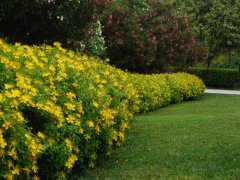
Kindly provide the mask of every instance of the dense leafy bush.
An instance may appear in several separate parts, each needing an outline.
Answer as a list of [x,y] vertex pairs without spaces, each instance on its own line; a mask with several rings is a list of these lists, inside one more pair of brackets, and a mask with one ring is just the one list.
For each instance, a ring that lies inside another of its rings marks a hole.
[[80,42],[83,38],[88,25],[92,21],[92,17],[94,13],[95,9],[95,3],[91,0],[82,1],[76,0],[69,1],[61,0],[21,0],[23,1],[15,0],[9,0],[0,3],[0,23],[1,29],[0,34],[2,33],[4,37],[8,37],[9,40],[14,41],[18,41],[30,44],[52,43],[56,41],[61,41],[65,46],[76,47]]
[[131,75],[130,76],[130,80],[134,85],[138,92],[140,100],[140,111],[147,112],[168,104],[170,103],[171,99],[171,89],[167,82],[166,75],[149,75],[133,74]]
[[202,81],[198,78],[195,76],[189,76],[188,74],[184,73],[174,73],[176,74],[171,74],[167,75],[167,79],[170,86],[171,96],[171,102],[179,102],[184,100],[188,100],[194,98],[198,96],[205,90],[205,86],[203,86]]
[[47,176],[52,178],[61,175],[61,171],[65,172],[69,172],[77,160],[77,165],[86,165],[93,166],[98,153],[110,153],[113,142],[118,144],[124,140],[124,132],[128,125],[129,120],[132,115],[138,108],[137,93],[131,84],[126,83],[127,74],[120,71],[86,56],[79,57],[74,53],[61,48],[57,42],[54,48],[48,46],[29,48],[31,47],[18,45],[10,46],[1,41],[1,85],[2,89],[1,94],[1,143],[2,151],[1,174],[7,174],[6,177],[19,174],[28,176],[29,175],[38,174],[43,177]]
[[129,125],[129,121],[135,112],[152,110],[167,104],[194,97],[201,94],[205,88],[202,82],[194,76],[182,73],[173,75],[150,75],[146,76],[126,73],[111,66],[96,58],[92,58],[85,55],[80,56],[72,51],[68,51],[62,48],[59,43],[54,43],[55,47],[47,46],[36,46],[32,47],[18,44],[11,46],[0,40],[0,89],[0,155],[1,159],[0,170],[0,176],[9,179],[19,177],[26,179],[39,176],[43,178],[63,178],[74,169],[80,169],[87,166],[93,167],[99,154],[109,154],[113,144],[119,145],[124,141],[125,131]]
[[204,46],[200,45],[195,39],[193,34],[189,30],[189,26],[188,17],[179,17],[174,14],[174,7],[161,1],[145,1],[133,0],[135,1],[112,2],[109,9],[111,16],[103,19],[104,28],[103,33],[105,37],[107,47],[106,51],[111,60],[111,63],[121,68],[136,72],[146,73],[153,72],[153,70],[160,72],[173,71],[175,67],[179,67],[183,69],[200,61],[205,57]]
[[140,111],[146,112],[149,111],[154,110],[162,106],[168,105],[170,103],[176,103],[184,100],[188,100],[196,97],[202,94],[205,88],[201,80],[195,76],[192,76],[188,74],[179,72],[181,73],[167,74],[156,74],[152,75],[132,74],[130,76],[131,81],[138,92],[140,100]]
[[229,52],[223,51],[214,57],[214,58],[211,63],[211,68],[238,68],[240,59],[240,54],[237,50],[233,50],[231,54],[230,55],[231,59],[229,59]]
[[212,87],[229,88],[233,88],[236,82],[237,83],[239,80],[239,70],[237,69],[233,69],[215,68],[209,68],[211,69],[205,68],[190,68],[188,71],[188,72],[197,76],[201,78],[206,85],[207,86]]

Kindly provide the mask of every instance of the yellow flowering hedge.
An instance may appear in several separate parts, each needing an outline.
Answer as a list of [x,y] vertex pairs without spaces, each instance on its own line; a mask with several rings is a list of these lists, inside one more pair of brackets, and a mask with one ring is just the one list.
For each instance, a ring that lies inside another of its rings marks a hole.
[[140,112],[144,112],[151,111],[160,107],[168,105],[170,103],[176,103],[185,100],[193,99],[201,95],[205,91],[205,86],[201,80],[195,76],[184,73],[175,73],[173,74],[156,74],[152,75],[132,74],[129,75],[129,78],[135,89],[137,89],[140,100],[139,108]]
[[192,99],[202,94],[203,93],[205,89],[205,85],[203,85],[203,83],[198,77],[184,73],[177,73],[173,74],[170,74],[166,75],[167,80],[171,90],[171,102],[176,102],[174,103],[180,102],[184,100],[187,100]]
[[129,121],[135,112],[153,110],[167,104],[201,95],[205,87],[201,81],[194,76],[182,73],[165,75],[140,75],[127,73],[108,65],[97,58],[89,57],[85,55],[80,56],[72,51],[68,51],[62,48],[58,42],[53,46],[29,46],[17,44],[10,45],[0,40],[0,111],[0,176],[7,179],[20,178],[24,179],[35,178],[63,178],[74,169],[80,169],[87,166],[92,168],[99,154],[109,154],[113,145],[119,145],[124,141],[125,131],[129,126]]
[[139,108],[140,112],[144,112],[151,111],[165,105],[169,104],[171,100],[171,90],[166,78],[166,75],[162,74],[151,75],[135,74],[130,74],[129,76],[130,82],[134,84],[135,89],[137,89],[139,98],[140,100]]

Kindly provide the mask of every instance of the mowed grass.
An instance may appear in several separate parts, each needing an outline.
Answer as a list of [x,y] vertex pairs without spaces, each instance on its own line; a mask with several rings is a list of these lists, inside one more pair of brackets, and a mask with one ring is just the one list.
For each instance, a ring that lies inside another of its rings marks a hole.
[[107,158],[100,158],[96,168],[85,172],[81,175],[75,174],[74,179],[240,179],[240,96],[234,95],[225,95],[205,94],[196,101],[190,101],[172,105],[151,113],[139,115],[135,117],[131,124],[131,128],[128,132],[126,142],[120,147],[115,148],[113,154]]

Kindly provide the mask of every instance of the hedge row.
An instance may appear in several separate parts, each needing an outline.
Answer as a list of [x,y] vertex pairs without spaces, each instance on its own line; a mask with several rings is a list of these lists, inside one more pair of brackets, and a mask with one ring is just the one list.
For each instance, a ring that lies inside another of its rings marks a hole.
[[235,87],[236,84],[239,83],[239,77],[240,79],[239,71],[238,69],[234,69],[216,68],[212,69],[202,68],[190,68],[188,71],[188,73],[193,74],[197,76],[202,79],[206,86],[212,87],[227,88],[231,88]]
[[149,111],[170,103],[193,98],[203,93],[205,87],[201,80],[194,76],[183,73],[164,75],[139,75],[126,73],[107,64],[96,58],[78,55],[72,51],[68,51],[62,48],[59,43],[55,43],[54,47],[48,46],[36,46],[32,47],[18,44],[12,46],[0,40],[0,108],[0,174],[1,178],[9,179],[18,177],[24,179],[34,178],[53,179],[60,178],[65,179],[72,170],[95,166],[95,162],[99,154],[110,154],[114,144],[119,145],[124,141],[125,131],[129,126],[129,121],[134,113],[141,111]]
[[139,108],[140,112],[145,112],[154,110],[160,107],[165,106],[171,103],[177,103],[186,100],[192,99],[200,95],[205,91],[205,87],[201,80],[195,76],[185,73],[176,73],[172,74],[159,74],[151,75],[133,74],[129,75],[131,83],[133,83],[135,89],[137,89],[140,100]]

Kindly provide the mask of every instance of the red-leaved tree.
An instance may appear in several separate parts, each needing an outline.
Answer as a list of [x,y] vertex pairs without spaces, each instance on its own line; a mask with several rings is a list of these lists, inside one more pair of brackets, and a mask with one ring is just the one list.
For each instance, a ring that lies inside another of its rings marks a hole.
[[[183,69],[198,62],[205,57],[206,52],[201,43],[196,42],[193,34],[189,30],[189,23],[187,17],[179,17],[175,16],[172,10],[174,8],[170,5],[164,5],[157,1],[152,1],[147,4],[148,5],[145,10],[138,11],[137,6],[130,5],[127,3],[119,3],[115,4],[113,3],[107,16],[103,19],[104,29],[104,33],[107,49],[107,56],[111,58],[111,63],[121,68],[143,73],[156,72],[154,71],[161,72],[171,71],[177,68]],[[132,4],[140,2],[138,1],[131,1]]]

